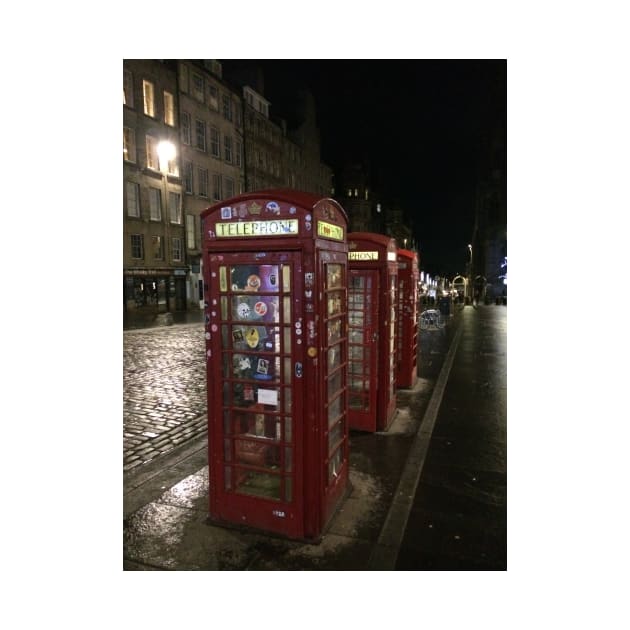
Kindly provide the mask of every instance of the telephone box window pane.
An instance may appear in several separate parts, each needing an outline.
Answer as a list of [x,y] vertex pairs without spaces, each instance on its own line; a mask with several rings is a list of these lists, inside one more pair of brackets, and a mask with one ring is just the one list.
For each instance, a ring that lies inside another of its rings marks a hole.
[[233,291],[256,292],[270,292],[277,293],[279,290],[279,269],[278,265],[236,265],[231,268],[231,287]]
[[222,348],[225,348],[224,349],[229,347],[228,340],[228,326],[226,325],[222,325],[221,328],[222,344]]
[[224,484],[225,490],[232,490],[232,471],[231,467],[226,465],[225,467],[224,465]]
[[340,415],[341,411],[341,403],[342,397],[340,396],[330,403],[328,409],[328,423],[329,427]]
[[343,285],[341,284],[342,278],[342,269],[340,264],[328,264],[327,267],[327,277],[326,277],[328,289],[339,288]]
[[292,479],[289,477],[285,477],[284,481],[285,485],[285,501],[290,502],[292,501]]
[[225,266],[220,266],[219,270],[220,290],[222,292],[226,292],[227,290],[227,271]]
[[288,293],[291,291],[291,268],[287,265],[282,266],[283,282],[283,292]]
[[224,413],[224,421],[223,426],[224,434],[227,435],[231,433],[230,421],[231,419],[229,410],[225,410]]
[[328,346],[338,341],[341,337],[341,320],[339,319],[327,322],[327,330]]
[[237,484],[236,491],[245,494],[273,499],[280,500],[280,477],[276,475],[241,469],[237,469]]
[[292,363],[292,361],[290,357],[285,357],[284,360],[284,383],[288,385],[289,384],[291,383]]
[[329,453],[335,448],[343,437],[343,421],[340,421],[333,426],[330,431],[328,437],[328,449]]
[[285,326],[284,331],[284,352],[287,353],[291,353],[291,328]]
[[284,430],[284,438],[285,442],[290,442],[292,439],[292,419],[289,417],[285,417]]
[[328,309],[327,314],[330,316],[340,314],[342,311],[342,296],[341,292],[334,292],[329,294],[328,295]]
[[274,296],[253,296],[239,295],[232,297],[232,316],[234,320],[253,322],[265,322],[278,323],[278,297]]
[[330,372],[341,364],[341,346],[342,345],[338,344],[328,349],[328,368]]
[[290,447],[285,447],[285,456],[284,469],[287,473],[292,471],[292,448]]
[[292,393],[291,395],[292,390],[289,388],[285,388],[284,391],[284,409],[285,413],[291,413],[292,409]]
[[230,390],[229,383],[225,382],[223,386],[223,405],[225,406],[229,406],[230,404]]
[[342,375],[341,371],[337,371],[336,373],[329,378],[327,387],[328,393],[328,398],[330,399],[337,392],[341,389],[342,383]]
[[232,458],[231,455],[231,440],[229,439],[225,439],[224,442],[224,461],[226,462],[230,462]]
[[291,297],[284,297],[283,302],[283,311],[284,323],[289,324],[291,323]]
[[341,449],[338,449],[332,457],[329,462],[328,469],[328,481],[333,482],[337,477],[341,469],[342,461]]
[[227,320],[228,318],[228,298],[224,296],[220,298],[221,310],[221,319],[223,320]]

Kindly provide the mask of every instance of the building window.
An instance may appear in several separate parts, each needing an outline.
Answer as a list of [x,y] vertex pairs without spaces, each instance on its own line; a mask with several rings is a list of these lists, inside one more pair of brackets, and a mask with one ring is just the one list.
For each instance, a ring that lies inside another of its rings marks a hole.
[[240,141],[236,141],[235,144],[235,162],[236,166],[241,167],[242,165],[242,144]]
[[154,88],[154,84],[146,80],[143,80],[144,113],[146,115],[151,117],[155,117],[155,109]]
[[147,167],[153,170],[159,170],[159,160],[157,148],[158,143],[157,139],[152,136],[146,135],[146,142]]
[[164,123],[170,126],[175,126],[174,98],[172,94],[165,91],[164,94]]
[[172,260],[178,262],[182,262],[182,256],[181,239],[177,237],[172,237]]
[[354,196],[357,197],[358,197],[358,190],[356,187],[354,190]]
[[135,107],[134,106],[133,89],[133,76],[130,70],[124,70],[123,77],[123,104],[131,108]]
[[193,162],[184,162],[184,191],[189,194],[194,194],[193,183]]
[[234,105],[235,115],[235,124],[238,129],[242,128],[243,124],[242,109],[239,103],[235,103]]
[[196,148],[206,153],[206,126],[205,122],[200,120],[196,120]]
[[187,145],[191,145],[191,119],[190,114],[186,112],[181,112],[181,134],[182,142]]
[[220,158],[220,147],[219,134],[218,129],[214,127],[210,127],[211,154],[214,157]]
[[139,218],[140,216],[139,191],[139,187],[137,183],[131,182],[126,182],[126,193],[127,213],[129,217]]
[[226,177],[225,180],[225,190],[226,198],[230,198],[234,196],[234,180]]
[[195,215],[186,214],[186,234],[187,246],[189,250],[195,249],[196,245]]
[[228,95],[223,95],[223,115],[226,120],[231,121],[233,120],[232,107],[232,101]]
[[181,92],[188,94],[189,89],[189,83],[188,66],[184,64],[180,64],[179,69],[180,69],[179,80],[179,85]]
[[368,200],[369,194],[369,192],[367,188],[365,190],[365,200]]
[[224,156],[226,162],[231,163],[232,161],[232,138],[226,135],[224,138]]
[[198,168],[198,192],[199,196],[204,197],[208,197],[208,184],[209,180],[208,175],[208,169]]
[[136,151],[135,134],[135,130],[125,127],[123,129],[123,159],[132,162],[136,163]]
[[177,193],[169,192],[169,209],[170,223],[181,224],[181,196]]
[[221,176],[218,174],[213,174],[213,199],[218,201],[222,199]]
[[143,235],[139,234],[131,234],[131,257],[134,259],[144,259],[144,252]]
[[164,260],[163,244],[161,236],[152,236],[152,240],[153,256],[155,260]]
[[161,221],[161,195],[160,190],[156,188],[150,187],[149,190],[150,219],[153,221]]
[[220,110],[219,109],[219,94],[218,90],[216,86],[211,83],[208,87],[208,103],[211,108],[216,111]]
[[193,95],[195,99],[202,103],[204,102],[204,82],[203,77],[193,72],[192,77],[193,91]]

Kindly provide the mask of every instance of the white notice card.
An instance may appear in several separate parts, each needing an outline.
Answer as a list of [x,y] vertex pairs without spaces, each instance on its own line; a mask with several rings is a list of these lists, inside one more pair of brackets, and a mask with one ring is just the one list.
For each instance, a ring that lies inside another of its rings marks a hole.
[[277,390],[272,390],[262,389],[258,388],[258,398],[257,402],[260,404],[273,405],[278,405],[278,394]]

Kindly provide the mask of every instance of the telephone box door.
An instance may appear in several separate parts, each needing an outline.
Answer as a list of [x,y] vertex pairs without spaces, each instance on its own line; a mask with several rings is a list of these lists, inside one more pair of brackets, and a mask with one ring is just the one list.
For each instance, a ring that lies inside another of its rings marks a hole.
[[378,380],[378,370],[379,324],[378,320],[379,306],[378,299],[379,293],[379,273],[375,270],[351,269],[349,273],[350,277],[348,297],[349,339],[349,369],[348,373],[349,383],[349,426],[353,429],[376,432]]
[[218,254],[213,265],[219,280],[211,284],[210,301],[213,309],[218,309],[219,326],[212,326],[212,353],[221,357],[222,377],[207,385],[212,389],[213,416],[223,420],[213,424],[211,440],[222,449],[214,448],[211,478],[216,480],[216,487],[211,489],[211,499],[214,503],[213,512],[226,521],[270,529],[292,536],[300,530],[303,513],[302,470],[293,463],[302,460],[302,380],[296,372],[304,361],[302,345],[295,343],[295,325],[300,319],[294,296],[303,294],[300,280],[301,254],[297,252],[266,252],[263,258],[252,251]]

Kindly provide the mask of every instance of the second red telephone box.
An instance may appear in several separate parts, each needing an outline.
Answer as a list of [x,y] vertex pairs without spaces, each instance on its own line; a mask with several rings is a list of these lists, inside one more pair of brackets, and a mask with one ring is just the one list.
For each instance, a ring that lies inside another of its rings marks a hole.
[[317,540],[348,489],[347,354],[347,216],[335,200],[285,189],[245,193],[210,207],[202,213],[206,328],[209,461],[209,511],[212,522],[244,525],[302,540]]
[[396,408],[396,369],[397,277],[398,272],[396,243],[394,238],[379,234],[364,232],[348,233],[348,257],[350,276],[348,292],[349,340],[349,428],[366,431],[382,431],[387,429],[393,419]]
[[413,387],[417,379],[418,329],[418,286],[419,276],[418,257],[416,252],[404,249],[398,249],[397,255],[398,265],[398,316],[396,354],[397,374],[396,379],[398,388],[409,388]]

